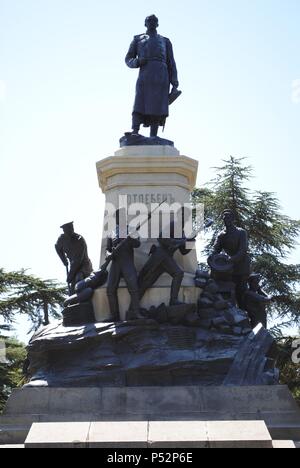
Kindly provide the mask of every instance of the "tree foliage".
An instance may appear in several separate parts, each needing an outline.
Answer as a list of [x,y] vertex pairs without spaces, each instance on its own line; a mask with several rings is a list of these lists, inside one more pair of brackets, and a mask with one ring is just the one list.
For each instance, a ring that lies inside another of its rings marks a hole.
[[294,338],[288,337],[289,338],[282,339],[278,342],[279,356],[277,361],[277,365],[280,370],[281,380],[281,384],[287,385],[293,394],[296,400],[300,404],[300,364],[293,363],[292,358],[293,353],[295,350],[293,346]]
[[12,324],[18,314],[26,315],[32,323],[34,329],[38,328],[41,324],[49,325],[49,317],[60,318],[59,312],[66,296],[66,289],[53,280],[43,280],[26,273],[24,270],[15,272],[7,272],[0,268],[0,316],[5,326]]
[[10,395],[13,388],[23,385],[25,383],[23,373],[23,366],[26,359],[26,349],[24,345],[15,339],[14,338],[0,337],[0,341],[5,344],[6,351],[5,362],[3,361],[4,354],[1,353],[0,366],[0,412],[2,411],[5,404]]
[[[270,308],[270,313],[277,315],[282,325],[300,324],[300,296],[299,292],[300,278],[300,265],[289,264],[289,257],[296,246],[300,232],[300,221],[292,219],[282,213],[280,203],[274,193],[262,191],[250,191],[249,182],[253,174],[252,168],[245,163],[245,159],[231,157],[220,167],[215,168],[217,175],[204,189],[195,189],[193,196],[194,203],[203,203],[205,207],[205,216],[214,219],[214,223],[210,231],[209,241],[205,249],[206,253],[210,252],[219,232],[224,229],[221,215],[224,209],[230,208],[235,214],[238,226],[248,230],[250,241],[250,253],[252,257],[253,271],[261,274],[265,280],[265,290],[275,298]],[[273,331],[280,332],[280,326]]]

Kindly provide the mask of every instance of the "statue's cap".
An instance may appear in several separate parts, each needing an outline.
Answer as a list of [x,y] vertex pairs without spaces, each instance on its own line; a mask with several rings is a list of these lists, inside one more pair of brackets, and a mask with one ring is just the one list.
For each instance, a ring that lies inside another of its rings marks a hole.
[[155,19],[158,23],[159,20],[157,16],[153,14],[151,15],[150,15],[146,17],[145,22],[146,22],[153,19],[154,21]]
[[59,227],[62,229],[67,228],[67,227],[75,225],[74,224],[73,220],[72,222],[69,222],[64,224]]

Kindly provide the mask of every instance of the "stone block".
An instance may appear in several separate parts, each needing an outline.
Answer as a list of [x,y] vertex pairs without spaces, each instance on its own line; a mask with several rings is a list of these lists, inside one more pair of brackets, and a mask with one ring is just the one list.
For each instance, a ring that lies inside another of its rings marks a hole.
[[216,421],[212,422],[207,422],[207,430],[210,448],[273,448],[272,443],[272,439],[264,421]]
[[63,323],[65,327],[70,327],[84,325],[90,323],[95,323],[95,317],[92,302],[84,302],[84,303],[73,305],[68,307],[64,309],[62,313],[63,317]]
[[20,445],[0,445],[0,449],[23,449],[25,448],[23,444],[18,444]]
[[119,421],[117,422],[92,422],[90,428],[88,440],[88,444],[89,448],[147,448],[148,432],[148,421],[126,422]]
[[37,423],[33,424],[25,442],[25,448],[88,448],[88,438],[90,427],[90,422],[74,422],[70,423],[67,422],[63,423]]
[[173,421],[155,422],[149,421],[149,448],[153,449],[160,448],[174,448],[178,449],[185,448],[208,448],[208,442],[206,426],[206,422],[196,421]]
[[[163,275],[159,282],[166,281],[166,285],[153,287],[146,292],[141,302],[141,307],[148,310],[151,306],[158,307],[163,303],[169,305],[170,297],[171,278],[167,275]],[[109,306],[105,287],[95,290],[93,298],[93,303],[95,315],[97,322],[109,321],[111,317],[109,310]],[[185,274],[181,290],[180,289],[179,300],[187,304],[197,304],[201,291],[200,289],[195,287],[194,284],[193,275]],[[125,320],[126,314],[129,308],[130,302],[130,296],[126,287],[125,284],[121,284],[118,293],[120,308],[120,315],[122,320]]]
[[276,449],[295,449],[296,447],[295,443],[293,441],[289,440],[276,440],[274,441],[273,442],[273,448]]

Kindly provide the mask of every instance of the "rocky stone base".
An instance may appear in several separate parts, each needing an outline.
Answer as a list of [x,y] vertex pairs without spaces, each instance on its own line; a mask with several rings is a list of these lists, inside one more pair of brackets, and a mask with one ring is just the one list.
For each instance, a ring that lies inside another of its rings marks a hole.
[[202,290],[200,298],[198,302],[198,307],[199,325],[208,329],[215,329],[223,333],[238,335],[248,335],[251,331],[251,326],[248,314],[244,311],[236,307],[235,290],[235,284],[229,281],[218,281],[211,278],[209,272],[198,270],[196,274],[195,282],[196,286]]
[[[274,358],[273,339],[266,330],[260,327],[246,336],[223,333],[217,330],[208,330],[195,326],[160,324],[156,321],[147,319],[129,322],[87,324],[80,327],[65,327],[60,323],[43,328],[31,340],[29,346],[30,376],[29,386],[71,387],[114,386],[146,386],[207,385],[229,385],[237,383],[240,385],[272,385],[278,382],[278,373],[274,367]],[[242,364],[246,354],[245,365]]]

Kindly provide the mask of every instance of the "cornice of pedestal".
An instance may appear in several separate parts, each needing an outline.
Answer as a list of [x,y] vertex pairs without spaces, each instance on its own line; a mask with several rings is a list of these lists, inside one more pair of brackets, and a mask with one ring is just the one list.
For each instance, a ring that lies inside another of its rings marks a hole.
[[[145,185],[145,181],[136,180],[133,185],[132,180],[126,181],[126,175],[138,175],[145,174],[149,180],[146,185],[157,185],[155,179],[155,175],[160,174],[165,174],[164,184],[168,186],[179,186],[190,191],[195,188],[198,168],[198,161],[186,156],[180,155],[176,149],[171,147],[158,147],[141,146],[137,147],[129,147],[123,148],[115,153],[115,156],[109,157],[102,160],[97,163],[97,171],[100,189],[105,193],[111,189],[122,186],[141,186]],[[181,181],[175,182],[168,178],[168,174],[174,174],[184,177]],[[113,182],[112,178],[119,175],[125,176],[123,181]],[[153,181],[148,177],[153,174]],[[160,179],[159,185],[162,184]]]

